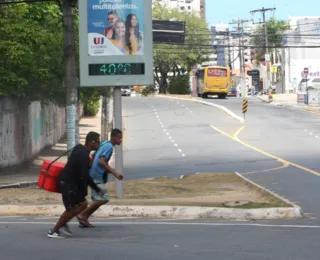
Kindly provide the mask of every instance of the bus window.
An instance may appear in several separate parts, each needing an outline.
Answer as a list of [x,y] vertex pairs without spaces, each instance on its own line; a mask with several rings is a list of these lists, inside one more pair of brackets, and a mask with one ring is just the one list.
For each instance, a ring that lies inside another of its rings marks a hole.
[[227,77],[227,71],[226,69],[214,68],[208,68],[207,76],[208,74],[208,76],[217,77]]
[[204,80],[204,70],[198,70],[197,74],[197,78],[201,80]]

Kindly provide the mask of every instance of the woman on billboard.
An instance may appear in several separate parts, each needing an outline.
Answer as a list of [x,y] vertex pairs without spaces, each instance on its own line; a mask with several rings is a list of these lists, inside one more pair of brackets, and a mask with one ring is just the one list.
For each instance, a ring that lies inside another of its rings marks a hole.
[[136,41],[137,45],[137,54],[143,54],[143,34],[139,29],[139,23],[136,15],[134,14],[129,14],[126,19],[126,29],[130,34],[130,39],[132,39]]
[[126,29],[125,22],[122,20],[117,20],[115,24],[113,29],[113,33],[111,41],[124,55],[136,55],[137,49],[137,43],[135,39],[131,38],[130,37],[130,32]]

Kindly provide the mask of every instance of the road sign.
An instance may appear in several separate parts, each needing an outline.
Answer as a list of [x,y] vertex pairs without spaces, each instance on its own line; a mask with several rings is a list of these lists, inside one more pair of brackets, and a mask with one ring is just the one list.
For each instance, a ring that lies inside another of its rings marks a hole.
[[[80,86],[83,87],[137,85],[151,85],[154,83],[153,78],[152,9],[152,1],[134,0],[136,1],[126,0],[81,0],[79,3],[79,15],[80,21],[79,25],[80,53]],[[135,33],[130,34],[130,28],[134,28]]]
[[248,100],[243,100],[242,108],[242,112],[244,115],[247,111],[248,107]]
[[265,60],[266,62],[270,61],[270,54],[266,54],[265,56]]
[[306,79],[309,73],[309,69],[308,68],[304,68],[304,76]]
[[256,69],[249,71],[247,71],[247,75],[252,77],[252,85],[254,86],[255,90],[255,92],[258,92],[260,89],[260,71]]
[[278,71],[278,67],[276,66],[272,66],[271,69],[271,73],[277,73]]
[[162,20],[153,20],[153,42],[162,43],[172,43],[172,44],[176,43],[181,44],[185,43],[185,22],[170,21]]

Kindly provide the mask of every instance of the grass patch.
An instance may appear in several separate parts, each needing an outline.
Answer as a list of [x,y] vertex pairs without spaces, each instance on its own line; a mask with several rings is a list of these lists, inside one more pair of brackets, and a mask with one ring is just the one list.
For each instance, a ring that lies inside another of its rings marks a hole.
[[[248,183],[234,173],[201,173],[203,174],[186,175],[183,179],[162,178],[158,178],[147,180],[138,180],[124,181],[125,198],[121,199],[116,198],[116,187],[115,182],[107,183],[112,205],[150,205],[195,206],[216,207],[249,208],[286,207],[290,206],[267,192],[265,192],[253,185]],[[0,204],[61,204],[61,195],[45,191],[38,188],[28,188],[24,189],[14,189],[0,190]],[[246,203],[237,205],[238,200]],[[88,199],[91,198],[89,193]]]

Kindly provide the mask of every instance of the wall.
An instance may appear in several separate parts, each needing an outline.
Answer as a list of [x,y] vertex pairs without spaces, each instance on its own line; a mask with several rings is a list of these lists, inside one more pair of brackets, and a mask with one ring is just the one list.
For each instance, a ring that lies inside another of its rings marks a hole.
[[[20,100],[19,102],[5,97],[0,97],[0,168],[19,164],[33,158],[35,156],[44,148],[55,144],[63,137],[66,131],[66,121],[65,108],[51,104],[47,105],[43,105],[39,102],[34,102],[30,104],[23,104]],[[80,106],[78,111],[82,114],[82,106]]]

